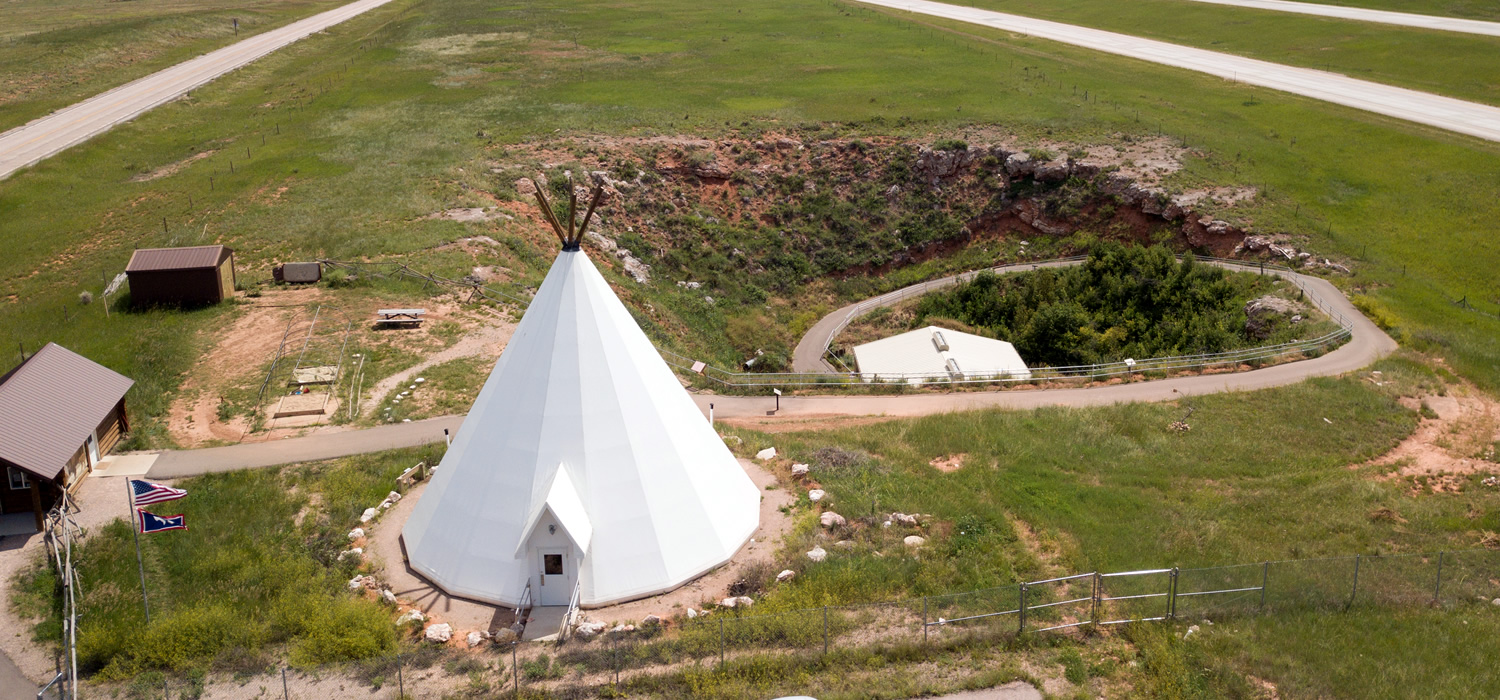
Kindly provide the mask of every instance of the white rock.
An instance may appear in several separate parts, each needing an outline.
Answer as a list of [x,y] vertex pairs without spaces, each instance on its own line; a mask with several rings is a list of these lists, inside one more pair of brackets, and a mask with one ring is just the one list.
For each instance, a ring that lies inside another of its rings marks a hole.
[[608,631],[615,634],[627,632],[625,623],[617,623],[617,625]]
[[361,516],[360,521],[362,523],[367,523],[374,519],[378,515],[378,510],[375,508],[367,508]]
[[581,638],[587,639],[600,634],[605,628],[604,623],[591,621],[579,623],[573,631]]
[[394,593],[388,589],[383,589],[380,594],[383,600],[394,605],[398,602]]
[[503,628],[496,631],[492,636],[492,641],[497,644],[509,644],[518,641],[518,635],[515,630],[508,628]]
[[781,571],[776,577],[777,582],[786,582],[795,578],[797,574],[792,570],[789,569]]
[[823,527],[828,528],[846,525],[846,519],[842,516],[832,511],[828,511],[821,514],[820,521]]
[[902,525],[913,526],[919,525],[919,522],[915,514],[893,513],[891,516],[891,520]]
[[362,576],[356,576],[350,580],[347,585],[350,591],[358,591],[364,587],[364,577]]
[[396,621],[396,624],[400,625],[412,622],[422,622],[426,620],[425,615],[419,610],[415,609],[411,609],[399,616]]
[[686,611],[687,618],[692,619],[698,617],[697,611],[692,608],[688,608]]
[[816,545],[812,550],[808,551],[806,555],[809,559],[815,562],[821,562],[825,560],[827,556],[827,551]]
[[360,538],[365,536],[365,531],[361,528],[355,528],[348,533],[348,539],[353,540]]
[[738,607],[751,607],[754,603],[753,599],[747,596],[741,596],[736,599],[738,603]]
[[413,385],[409,385],[408,389],[413,390],[417,388],[415,384],[411,384]]
[[885,528],[890,528],[893,524],[891,520],[887,520],[882,523],[882,527]]
[[337,561],[343,561],[348,558],[362,559],[363,549],[357,547],[341,552],[337,557]]
[[756,458],[763,461],[769,460],[775,458],[777,454],[776,447],[768,447],[756,453]]
[[841,549],[849,549],[853,547],[854,543],[850,540],[841,540],[834,543],[834,546]]
[[484,636],[479,632],[475,631],[469,633],[466,638],[466,641],[469,648],[474,648],[480,646],[485,640]]
[[391,503],[395,503],[400,501],[402,497],[400,493],[395,491],[391,491],[388,495],[386,500]]
[[642,619],[642,625],[656,625],[661,623],[661,618],[657,615],[653,614],[649,614]]
[[791,471],[792,475],[798,477],[808,475],[810,468],[808,464],[792,464]]
[[425,382],[425,378],[421,377],[417,377],[414,381],[419,384]]
[[719,602],[719,607],[732,608],[736,608],[739,602],[738,597],[730,597],[724,599]]
[[809,500],[815,503],[822,501],[826,495],[825,491],[821,489],[813,489],[808,492]]
[[428,641],[436,643],[446,643],[451,640],[453,632],[451,625],[447,623],[438,623],[427,626],[424,630],[424,638]]
[[924,545],[926,541],[922,536],[912,535],[904,538],[903,542],[906,546],[913,547],[920,547]]
[[1500,598],[1496,598],[1491,601],[1492,605],[1499,606],[1500,606]]

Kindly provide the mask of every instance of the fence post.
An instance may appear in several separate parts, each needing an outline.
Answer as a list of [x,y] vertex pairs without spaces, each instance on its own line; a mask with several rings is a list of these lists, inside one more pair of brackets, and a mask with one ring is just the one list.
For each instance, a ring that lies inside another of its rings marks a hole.
[[720,624],[720,668],[722,669],[725,659],[725,622],[722,616],[719,620]]
[[519,676],[517,654],[518,640],[512,642],[513,677],[513,697],[519,698]]
[[1266,602],[1267,584],[1268,578],[1269,562],[1263,562],[1263,573],[1260,594],[1260,608],[1264,609]]
[[283,684],[284,700],[289,700],[289,694],[286,675],[286,667],[281,668],[281,673]]
[[1354,604],[1357,594],[1359,570],[1360,570],[1361,556],[1357,554],[1355,558],[1351,596],[1347,605],[1346,610]]
[[1442,572],[1445,552],[1440,552],[1438,562],[1435,588],[1433,601],[1433,605],[1436,606],[1440,604],[1440,595],[1442,579]]
[[405,698],[404,685],[404,681],[401,658],[398,651],[395,656],[396,662],[396,668],[398,676],[398,689],[400,693],[399,698]]
[[1098,611],[1100,600],[1101,578],[1097,570],[1092,577],[1092,590],[1091,601],[1090,622],[1093,627],[1097,629],[1098,623]]
[[1018,635],[1024,634],[1026,623],[1026,596],[1028,588],[1027,584],[1023,582],[1019,586],[1019,618]]
[[927,596],[923,596],[923,610],[922,627],[924,644],[926,644],[928,640],[928,598]]
[[1175,566],[1171,569],[1168,596],[1168,606],[1167,617],[1172,620],[1176,620],[1176,599],[1179,568]]
[[[828,645],[829,641],[828,632],[828,606],[825,605],[823,609],[823,652],[825,656],[828,652]],[[924,626],[924,633],[925,631],[925,624]]]

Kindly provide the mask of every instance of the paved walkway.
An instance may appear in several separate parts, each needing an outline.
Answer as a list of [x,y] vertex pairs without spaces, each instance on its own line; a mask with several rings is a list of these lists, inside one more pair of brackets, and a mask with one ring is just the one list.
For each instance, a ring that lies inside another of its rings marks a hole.
[[1352,78],[1336,73],[1296,67],[1057,22],[925,0],[857,0],[862,3],[983,26],[1212,75],[1240,83],[1256,85],[1492,141],[1500,141],[1500,108]]
[[[1296,278],[1311,297],[1318,298],[1351,321],[1351,338],[1343,346],[1320,357],[1243,372],[1183,377],[1086,388],[984,391],[883,396],[782,396],[776,417],[789,419],[842,416],[878,416],[911,417],[987,408],[1027,409],[1048,406],[1084,407],[1147,401],[1168,401],[1190,396],[1261,389],[1294,384],[1310,377],[1333,376],[1361,369],[1397,348],[1396,342],[1355,309],[1345,296],[1327,280],[1276,270],[1279,275]],[[463,416],[448,416],[409,423],[389,424],[363,430],[322,433],[276,441],[162,453],[149,473],[151,479],[173,479],[208,473],[313,461],[443,441],[445,428],[456,434]],[[776,405],[768,389],[767,396],[730,396],[699,394],[691,396],[706,416],[711,402],[716,418],[765,417]],[[799,342],[799,357],[805,343],[820,349],[830,330],[829,319],[842,319],[855,304],[825,317]],[[925,283],[929,288],[951,284],[956,277]],[[1044,263],[1053,266],[1077,263]]]
[[1444,31],[1476,34],[1500,37],[1500,23],[1486,21],[1445,17],[1353,7],[1330,5],[1284,0],[1190,0],[1195,2],[1281,12],[1293,13]]
[[0,180],[14,172],[107,131],[113,127],[289,44],[382,5],[391,0],[359,0],[349,4],[252,37],[134,81],[0,134]]

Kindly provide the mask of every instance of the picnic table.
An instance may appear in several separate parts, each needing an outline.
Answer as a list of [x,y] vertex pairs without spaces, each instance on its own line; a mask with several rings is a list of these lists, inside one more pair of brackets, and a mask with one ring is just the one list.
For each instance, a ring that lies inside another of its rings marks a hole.
[[420,325],[426,312],[426,309],[381,309],[376,311],[376,325],[408,325],[415,326]]

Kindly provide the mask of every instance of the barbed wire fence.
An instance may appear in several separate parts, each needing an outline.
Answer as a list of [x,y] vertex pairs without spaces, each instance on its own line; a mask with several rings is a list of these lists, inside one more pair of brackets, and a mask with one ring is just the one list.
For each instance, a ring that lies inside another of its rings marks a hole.
[[[273,700],[315,700],[327,692],[306,682],[331,679],[367,683],[369,698],[439,698],[465,693],[505,698],[583,688],[616,688],[635,679],[683,671],[725,673],[768,656],[811,658],[842,653],[901,651],[916,657],[969,642],[1004,643],[1029,635],[1068,635],[1082,640],[1125,625],[1215,619],[1221,622],[1258,616],[1307,612],[1337,614],[1354,610],[1386,610],[1423,607],[1445,610],[1500,601],[1500,550],[1470,550],[1286,560],[1195,568],[1176,567],[1112,572],[1085,572],[970,591],[863,604],[836,605],[761,613],[743,604],[655,624],[619,625],[591,635],[574,634],[567,642],[483,642],[483,648],[460,655],[423,642],[398,654],[332,666],[298,669],[281,666],[262,670],[263,697]],[[133,698],[196,698],[213,689],[201,679],[171,679],[156,673],[130,683]],[[61,698],[54,686],[37,697]],[[240,678],[222,682],[239,686],[246,682]]]

